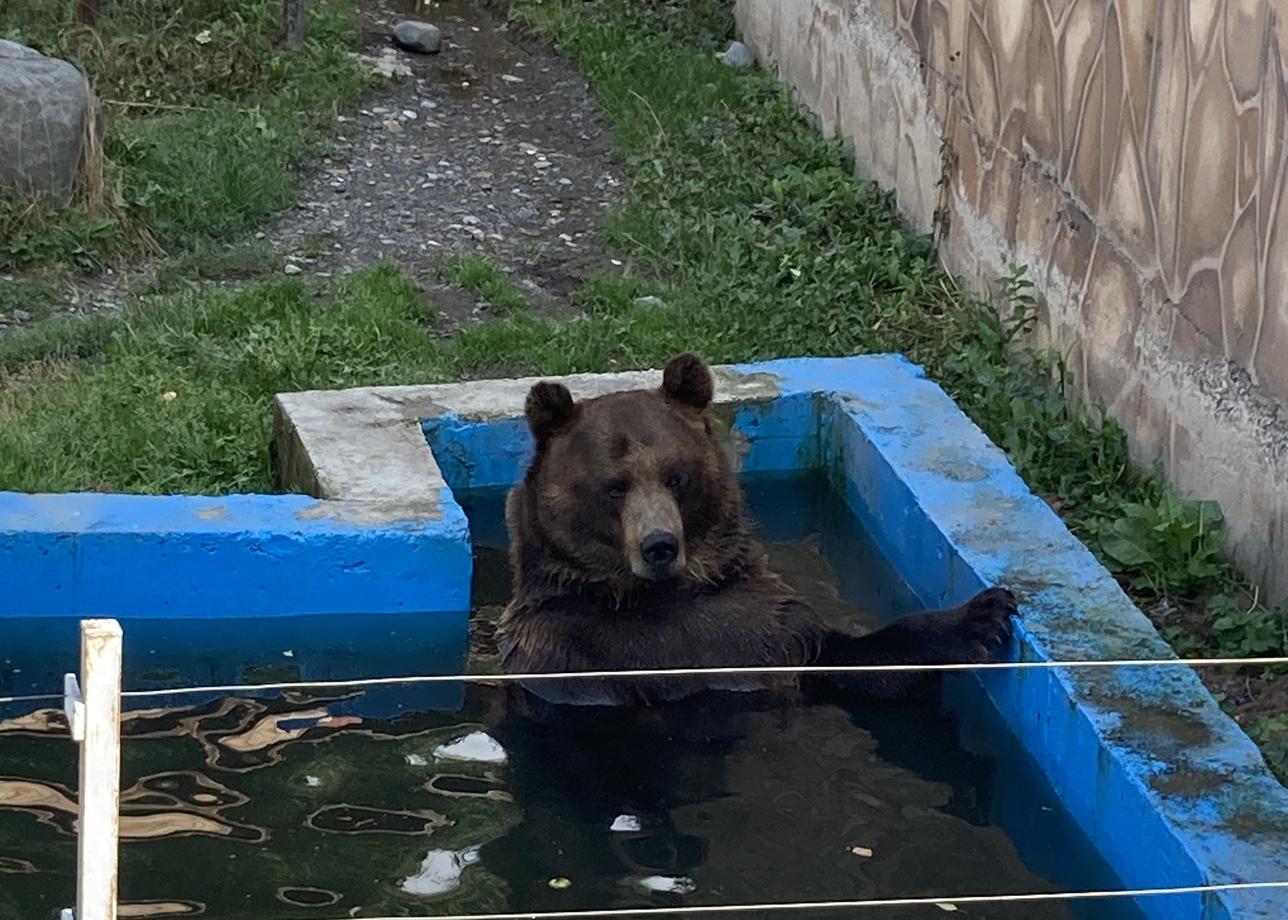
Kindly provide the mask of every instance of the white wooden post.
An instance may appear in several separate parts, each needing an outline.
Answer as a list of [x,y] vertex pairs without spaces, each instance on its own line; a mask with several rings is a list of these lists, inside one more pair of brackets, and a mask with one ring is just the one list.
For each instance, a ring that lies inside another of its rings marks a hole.
[[117,920],[119,822],[122,629],[116,620],[86,620],[81,622],[81,687],[77,686],[74,674],[66,676],[66,707],[73,738],[80,745],[77,897],[74,920]]

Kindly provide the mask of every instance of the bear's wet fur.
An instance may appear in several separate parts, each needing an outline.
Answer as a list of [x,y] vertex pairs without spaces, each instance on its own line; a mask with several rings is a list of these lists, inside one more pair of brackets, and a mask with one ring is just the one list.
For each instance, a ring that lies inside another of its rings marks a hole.
[[[833,631],[772,571],[746,517],[736,473],[708,409],[715,389],[712,373],[700,358],[686,353],[667,363],[660,388],[619,392],[577,402],[563,384],[541,381],[528,394],[525,411],[536,449],[523,481],[510,492],[506,509],[514,592],[497,633],[505,671],[517,673],[838,664],[982,662],[995,656],[1009,641],[1015,602],[1008,590],[987,589],[957,609],[908,615],[864,636]],[[796,680],[743,676],[535,681],[527,688],[550,702],[615,705],[678,699],[701,689],[753,689]],[[831,675],[826,684],[863,697],[898,698],[924,690],[933,679],[913,672]]]

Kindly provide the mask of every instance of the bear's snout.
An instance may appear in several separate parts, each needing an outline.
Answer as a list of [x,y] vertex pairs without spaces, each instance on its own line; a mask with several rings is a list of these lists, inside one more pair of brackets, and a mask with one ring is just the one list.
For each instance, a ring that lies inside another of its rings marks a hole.
[[665,574],[676,560],[679,550],[679,542],[674,534],[664,531],[655,531],[650,533],[641,541],[640,548],[641,555],[650,568],[656,573]]
[[680,510],[672,493],[659,484],[646,481],[638,484],[628,492],[622,512],[622,533],[624,550],[632,573],[638,578],[652,580],[668,578],[685,565],[684,526]]

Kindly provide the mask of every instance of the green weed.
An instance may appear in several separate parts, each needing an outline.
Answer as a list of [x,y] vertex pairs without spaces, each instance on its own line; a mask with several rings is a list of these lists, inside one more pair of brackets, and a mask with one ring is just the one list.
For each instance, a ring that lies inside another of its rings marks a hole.
[[1165,491],[1152,503],[1126,502],[1118,509],[1118,515],[1100,527],[1099,547],[1112,566],[1126,576],[1135,589],[1162,595],[1192,593],[1219,580],[1224,573],[1222,515],[1219,504],[1208,501],[1185,501]]
[[281,269],[281,260],[267,243],[256,241],[221,247],[213,245],[184,253],[161,262],[146,280],[135,286],[130,293],[138,296],[150,296],[176,292],[212,280],[243,280],[267,275]]
[[445,259],[438,269],[439,276],[444,280],[457,285],[485,299],[493,309],[505,313],[517,312],[526,308],[526,299],[515,285],[506,275],[502,267],[487,257],[474,255],[456,254]]

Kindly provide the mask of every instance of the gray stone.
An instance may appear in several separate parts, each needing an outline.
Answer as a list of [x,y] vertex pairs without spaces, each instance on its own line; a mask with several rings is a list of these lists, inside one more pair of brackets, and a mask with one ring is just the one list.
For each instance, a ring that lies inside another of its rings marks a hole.
[[738,68],[750,68],[755,66],[755,56],[747,45],[738,41],[733,41],[722,56],[722,61],[727,65]]
[[15,309],[12,314],[14,319],[19,322],[26,322],[32,318],[32,314],[26,310],[20,309]]
[[84,76],[70,63],[46,56],[15,42],[0,40],[0,190],[16,191],[22,194],[50,194],[65,196],[73,187],[80,170],[88,129],[95,123],[93,95]]
[[433,54],[441,51],[441,32],[438,27],[428,23],[412,20],[401,20],[393,27],[392,36],[395,43],[406,50],[421,53]]

